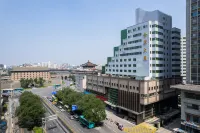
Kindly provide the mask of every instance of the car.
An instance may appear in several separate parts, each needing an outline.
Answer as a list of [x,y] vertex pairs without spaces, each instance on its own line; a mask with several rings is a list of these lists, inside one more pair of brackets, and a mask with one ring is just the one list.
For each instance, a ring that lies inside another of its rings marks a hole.
[[63,112],[66,110],[63,109],[59,109]]
[[70,111],[70,115],[74,115],[74,112],[72,111]]
[[74,119],[73,115],[71,115],[70,118],[72,121]]
[[75,114],[75,115],[72,116],[76,119],[80,118],[79,117],[79,116]]
[[62,109],[62,107],[60,106],[57,107],[60,109]]

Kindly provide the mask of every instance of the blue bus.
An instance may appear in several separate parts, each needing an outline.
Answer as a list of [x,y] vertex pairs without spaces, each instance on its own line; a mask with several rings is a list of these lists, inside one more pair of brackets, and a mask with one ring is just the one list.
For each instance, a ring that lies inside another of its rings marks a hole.
[[83,115],[79,116],[79,120],[83,125],[88,126],[86,127],[90,129],[95,127],[95,123],[94,122],[90,122],[85,119]]

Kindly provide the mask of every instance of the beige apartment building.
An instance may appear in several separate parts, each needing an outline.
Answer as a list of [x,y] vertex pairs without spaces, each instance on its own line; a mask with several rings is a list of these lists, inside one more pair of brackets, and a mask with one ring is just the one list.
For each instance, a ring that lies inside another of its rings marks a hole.
[[46,67],[14,67],[12,71],[11,72],[11,80],[16,81],[18,81],[23,78],[26,79],[30,79],[30,78],[34,79],[36,78],[40,78],[40,77],[46,80],[46,81],[50,80],[51,76],[50,78],[50,72],[48,68]]
[[173,108],[177,108],[177,94],[175,90],[176,89],[170,89],[170,85],[174,85],[180,83],[181,79],[172,78],[160,80],[134,80],[136,79],[117,77],[107,76],[87,75],[87,91],[97,95],[97,96],[104,97],[102,98],[107,100],[104,102],[118,113],[126,114],[127,116],[131,118],[138,124],[144,121],[144,120],[154,116],[162,111],[163,108],[167,108],[169,109]]

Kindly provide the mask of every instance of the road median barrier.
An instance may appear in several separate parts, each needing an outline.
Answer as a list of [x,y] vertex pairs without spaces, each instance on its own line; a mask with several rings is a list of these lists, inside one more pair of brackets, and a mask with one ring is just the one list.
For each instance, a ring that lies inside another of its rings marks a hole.
[[70,127],[68,123],[66,123],[66,121],[61,117],[60,117],[56,111],[57,110],[53,108],[51,104],[50,106],[49,103],[45,100],[47,99],[41,98],[44,104],[45,103],[50,109],[50,110],[56,114],[57,114],[58,120],[60,120],[60,121],[64,126],[65,124],[65,126],[70,132],[71,133],[76,133],[71,127],[71,125]]

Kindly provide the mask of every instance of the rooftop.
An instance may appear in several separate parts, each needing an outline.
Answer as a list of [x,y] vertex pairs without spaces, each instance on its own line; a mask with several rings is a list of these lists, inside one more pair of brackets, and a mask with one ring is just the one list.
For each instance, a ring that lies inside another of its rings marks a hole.
[[46,67],[14,67],[12,70],[12,72],[19,71],[23,72],[24,71],[48,71],[50,70]]
[[88,62],[84,64],[80,65],[83,67],[94,67],[98,65],[91,63],[88,59]]
[[170,88],[179,89],[180,90],[193,91],[200,92],[200,85],[187,84],[183,85],[185,84],[178,84],[176,85],[171,85]]

